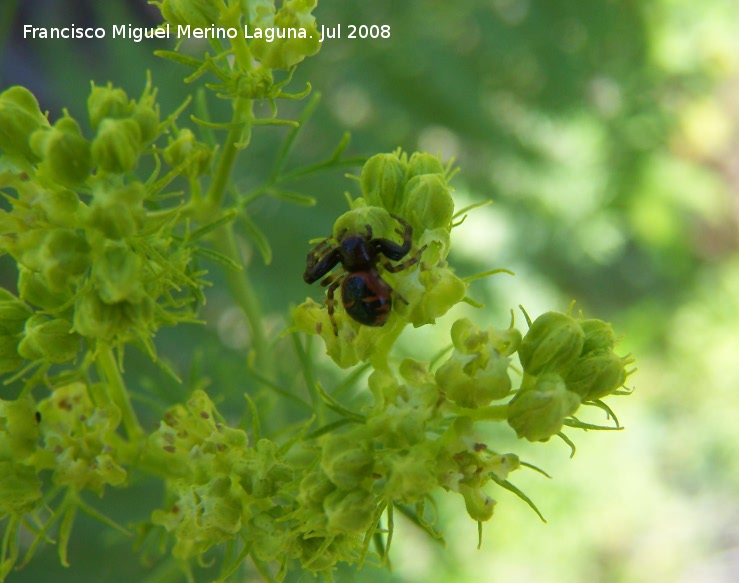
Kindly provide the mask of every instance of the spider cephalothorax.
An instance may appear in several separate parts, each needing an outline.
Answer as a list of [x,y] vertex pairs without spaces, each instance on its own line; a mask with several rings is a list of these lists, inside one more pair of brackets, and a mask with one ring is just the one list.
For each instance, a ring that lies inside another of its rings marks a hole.
[[[403,244],[398,244],[388,239],[373,237],[372,228],[367,224],[365,234],[347,234],[346,230],[342,231],[336,239],[336,245],[330,244],[331,238],[327,238],[309,252],[304,277],[306,283],[311,284],[327,275],[336,266],[340,264],[345,272],[328,276],[321,282],[321,286],[328,286],[327,295],[328,311],[335,335],[338,328],[334,319],[334,292],[340,285],[342,303],[348,315],[361,324],[369,326],[382,326],[386,321],[392,305],[393,288],[382,278],[378,270],[378,263],[388,272],[398,272],[418,262],[425,246],[409,259],[395,266],[383,260],[383,256],[393,261],[399,261],[410,252],[412,244],[412,228],[408,222],[396,215],[392,215],[405,229],[395,229],[403,238]],[[401,296],[395,293],[398,300],[408,303]]]

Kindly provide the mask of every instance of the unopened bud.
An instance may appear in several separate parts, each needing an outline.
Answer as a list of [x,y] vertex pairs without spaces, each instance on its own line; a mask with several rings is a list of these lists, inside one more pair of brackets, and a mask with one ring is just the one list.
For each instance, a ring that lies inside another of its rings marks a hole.
[[362,169],[360,180],[361,188],[368,205],[382,207],[393,214],[400,209],[403,191],[405,185],[407,165],[394,154],[378,154],[368,159]]
[[107,118],[102,120],[92,146],[93,161],[103,171],[115,174],[123,173],[133,170],[137,165],[141,144],[141,131],[138,124],[133,119],[113,119]]
[[35,96],[26,88],[19,86],[14,86],[0,94],[0,149],[7,154],[19,154],[32,163],[39,159],[33,152],[29,142],[30,136],[37,130],[50,127],[48,121],[41,112]]
[[624,384],[626,377],[625,365],[632,361],[628,358],[621,358],[612,351],[606,352],[592,352],[578,359],[565,377],[568,390],[578,394],[585,401],[596,400],[604,397],[614,392]]
[[557,312],[547,312],[536,319],[523,339],[518,350],[519,358],[525,372],[531,375],[538,375],[543,372],[553,372],[564,373],[581,354],[584,340],[584,334],[577,321],[565,314]]
[[546,441],[561,431],[564,420],[575,412],[580,404],[580,397],[567,389],[563,379],[557,374],[547,374],[538,378],[532,388],[519,391],[509,405],[507,419],[509,424],[516,432],[519,438],[525,438],[530,441]]

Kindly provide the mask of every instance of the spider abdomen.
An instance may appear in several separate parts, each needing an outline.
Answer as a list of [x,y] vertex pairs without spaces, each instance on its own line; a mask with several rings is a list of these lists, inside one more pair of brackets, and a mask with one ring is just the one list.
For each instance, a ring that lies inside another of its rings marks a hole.
[[383,326],[387,319],[392,305],[392,295],[393,291],[389,284],[383,280],[375,270],[348,273],[344,278],[341,285],[342,302],[348,315],[356,321],[366,326]]

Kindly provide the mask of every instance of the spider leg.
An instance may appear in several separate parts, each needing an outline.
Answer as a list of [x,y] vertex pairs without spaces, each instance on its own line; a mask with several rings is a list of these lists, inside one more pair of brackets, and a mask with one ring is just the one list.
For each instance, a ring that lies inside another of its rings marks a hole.
[[310,266],[315,264],[317,259],[319,260],[324,254],[323,251],[328,246],[330,241],[331,241],[332,237],[328,237],[322,241],[318,244],[309,252],[307,260]]
[[428,245],[425,245],[417,251],[412,257],[401,263],[396,265],[393,265],[388,262],[384,261],[382,264],[387,271],[391,273],[395,273],[403,270],[419,262],[422,254],[426,249]]
[[408,305],[409,303],[402,295],[398,293],[395,289],[391,288],[393,294],[397,300],[399,300],[405,304]]
[[389,239],[381,238],[371,239],[371,243],[379,253],[392,260],[397,261],[407,255],[411,248],[412,244],[412,227],[407,221],[396,215],[390,215],[394,218],[402,225],[404,226],[404,230],[397,229],[394,231],[403,237],[403,243],[399,244]]
[[322,287],[328,286],[326,303],[329,317],[333,330],[335,336],[338,336],[338,328],[335,320],[334,313],[336,301],[335,302],[334,295],[336,290],[340,286],[345,274],[338,275],[333,275],[328,277],[321,282]]
[[323,277],[341,261],[341,251],[339,247],[331,247],[329,251],[322,253],[325,248],[329,246],[330,238],[327,238],[308,253],[306,260],[306,268],[303,276],[306,283],[311,284]]

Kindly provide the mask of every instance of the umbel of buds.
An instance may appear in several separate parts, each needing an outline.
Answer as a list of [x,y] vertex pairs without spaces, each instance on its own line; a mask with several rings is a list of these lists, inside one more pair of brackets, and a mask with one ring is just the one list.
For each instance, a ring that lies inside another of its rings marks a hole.
[[557,312],[548,312],[538,317],[531,325],[518,350],[519,359],[523,369],[523,377],[521,387],[509,404],[508,422],[518,435],[532,441],[545,441],[560,432],[566,418],[574,414],[582,403],[596,401],[616,392],[621,388],[630,372],[625,369],[633,360],[630,355],[619,357],[614,351],[616,340],[610,323],[593,319],[577,320],[569,315]]

